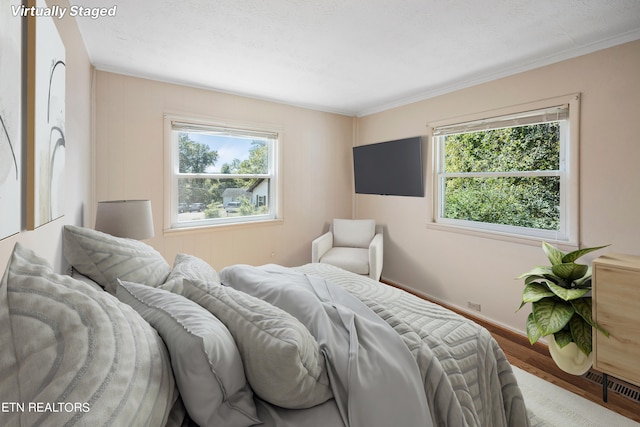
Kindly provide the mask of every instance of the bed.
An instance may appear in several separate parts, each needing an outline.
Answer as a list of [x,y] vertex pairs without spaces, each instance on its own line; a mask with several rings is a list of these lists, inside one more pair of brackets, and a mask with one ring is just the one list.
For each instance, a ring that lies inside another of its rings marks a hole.
[[436,426],[529,426],[526,408],[511,367],[500,347],[484,328],[448,310],[388,285],[324,264],[314,263],[297,267],[234,265],[218,271],[193,255],[179,254],[170,266],[157,251],[142,242],[118,238],[83,227],[64,226],[63,251],[73,270],[73,275],[59,275],[32,250],[17,243],[0,284],[0,405],[0,425],[254,426],[330,426],[343,427]]

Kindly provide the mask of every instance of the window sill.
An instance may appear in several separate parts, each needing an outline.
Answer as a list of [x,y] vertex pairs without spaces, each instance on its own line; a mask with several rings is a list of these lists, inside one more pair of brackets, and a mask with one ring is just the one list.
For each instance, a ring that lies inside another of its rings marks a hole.
[[477,237],[503,241],[534,246],[541,246],[543,241],[554,245],[564,251],[573,251],[579,248],[578,243],[574,242],[537,237],[520,235],[495,231],[474,229],[447,224],[443,224],[434,222],[426,222],[426,228],[428,229],[446,232],[452,232]]
[[198,226],[190,226],[171,228],[166,228],[162,231],[164,236],[170,236],[194,234],[199,234],[208,232],[212,232],[220,230],[235,229],[250,228],[282,225],[284,221],[281,219],[270,219],[268,220],[246,222],[227,223],[217,224],[210,224]]

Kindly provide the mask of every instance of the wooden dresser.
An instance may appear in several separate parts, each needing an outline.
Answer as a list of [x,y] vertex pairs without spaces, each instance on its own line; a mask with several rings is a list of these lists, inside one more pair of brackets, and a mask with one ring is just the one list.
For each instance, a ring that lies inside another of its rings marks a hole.
[[603,328],[610,333],[609,338],[595,329],[593,336],[594,368],[605,374],[603,384],[603,397],[606,402],[607,380],[607,374],[636,385],[640,385],[640,256],[636,256],[617,254],[608,254],[595,259],[592,264],[593,272],[592,292],[593,300],[593,319]]

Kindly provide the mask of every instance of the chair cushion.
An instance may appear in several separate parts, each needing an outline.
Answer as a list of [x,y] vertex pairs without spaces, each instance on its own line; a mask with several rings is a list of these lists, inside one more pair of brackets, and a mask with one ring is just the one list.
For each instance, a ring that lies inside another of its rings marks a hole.
[[369,273],[369,253],[368,249],[354,248],[334,247],[327,252],[319,261],[322,263],[330,264],[358,274],[363,274],[365,275]]
[[369,245],[375,234],[375,220],[371,219],[360,220],[338,219],[333,219],[333,234],[334,240],[333,247],[344,247],[367,248]]

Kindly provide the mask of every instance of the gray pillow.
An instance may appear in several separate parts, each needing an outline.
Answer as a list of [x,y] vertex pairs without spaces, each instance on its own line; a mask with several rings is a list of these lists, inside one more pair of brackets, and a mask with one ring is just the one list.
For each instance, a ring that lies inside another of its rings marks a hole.
[[308,408],[324,402],[332,397],[325,365],[324,357],[320,352],[318,343],[303,324],[285,311],[266,302],[234,289],[222,285],[195,281],[184,279],[183,295],[210,311],[225,324],[233,336],[242,357],[246,378],[256,394],[264,400],[280,407],[295,409]]
[[156,287],[177,294],[182,294],[183,290],[183,280],[186,279],[193,281],[202,281],[206,283],[221,283],[220,278],[216,270],[206,262],[194,256],[186,254],[178,254],[175,259],[173,268],[165,283]]
[[257,416],[252,391],[247,384],[240,355],[231,335],[225,326],[209,312],[198,305],[179,295],[160,289],[134,283],[120,281],[116,296],[122,301],[130,305],[148,322],[157,330],[168,347],[176,381],[185,406],[191,418],[201,427],[227,425],[240,427],[253,425],[260,422]]
[[192,281],[201,281],[207,283],[221,283],[220,278],[216,270],[212,266],[196,256],[185,254],[179,254],[175,257],[173,268],[167,279],[167,281],[180,277],[184,279],[188,279]]
[[[134,310],[111,295],[72,278],[54,273],[46,261],[18,243],[15,247],[0,285],[0,388],[0,402],[23,402],[26,410],[0,413],[0,425],[103,425],[107,420],[113,425],[165,425],[171,409],[177,401],[178,393],[172,373],[168,352],[157,332]],[[30,403],[38,402],[64,405],[56,410],[45,411],[29,410],[26,406]]]
[[63,248],[64,254],[70,265],[79,272],[95,281],[111,294],[115,294],[119,279],[154,286],[159,286],[165,282],[171,270],[170,266],[164,259],[160,253],[150,246],[140,241],[112,236],[108,234],[87,228],[70,225],[65,225],[63,231]]

